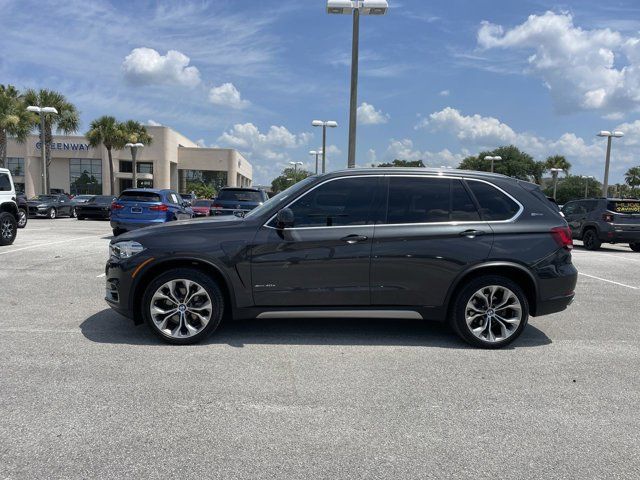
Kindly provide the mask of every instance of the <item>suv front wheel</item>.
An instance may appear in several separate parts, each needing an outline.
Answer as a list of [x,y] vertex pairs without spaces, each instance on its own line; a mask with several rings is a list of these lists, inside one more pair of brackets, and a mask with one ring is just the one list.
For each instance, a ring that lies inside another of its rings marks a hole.
[[506,346],[520,336],[528,321],[529,308],[527,299],[522,289],[517,283],[506,277],[491,275],[475,278],[465,286],[454,300],[453,313],[451,320],[453,328],[462,339],[475,346],[483,348],[498,348]]
[[6,212],[0,212],[0,245],[4,246],[13,244],[16,237],[17,231],[17,222],[15,218],[12,213]]
[[636,242],[634,243],[630,243],[629,246],[634,252],[640,252],[640,242]]
[[219,287],[213,279],[201,272],[193,269],[174,269],[164,273],[154,280],[147,286],[142,301],[142,312],[146,322],[153,332],[166,342],[173,344],[191,344],[199,342],[217,329],[223,317],[224,309],[224,298]]

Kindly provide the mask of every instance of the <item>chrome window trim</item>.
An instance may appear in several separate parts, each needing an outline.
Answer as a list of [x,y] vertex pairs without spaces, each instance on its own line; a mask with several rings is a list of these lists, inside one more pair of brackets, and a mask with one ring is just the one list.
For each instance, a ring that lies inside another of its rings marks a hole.
[[[362,175],[352,175],[341,177],[332,178],[318,184],[303,194],[306,195],[319,187],[333,181],[354,178],[378,178],[382,177],[389,178],[393,177],[414,178],[430,178],[455,179],[463,181],[473,181],[485,183],[498,190],[517,204],[519,208],[518,212],[511,218],[504,220],[486,220],[480,219],[476,221],[459,221],[437,222],[407,223],[398,223],[392,224],[382,223],[378,224],[358,225],[322,226],[312,227],[293,227],[285,229],[290,231],[299,230],[308,230],[332,228],[332,229],[343,228],[358,228],[412,226],[447,225],[456,226],[482,223],[495,224],[511,223],[517,220],[521,216],[524,211],[524,206],[515,198],[510,194],[498,186],[488,181],[464,176],[457,176],[437,174],[399,174],[388,173],[384,174]],[[262,226],[274,230],[280,230],[269,225],[277,215],[276,211]],[[288,208],[300,198],[299,196],[281,209]]]

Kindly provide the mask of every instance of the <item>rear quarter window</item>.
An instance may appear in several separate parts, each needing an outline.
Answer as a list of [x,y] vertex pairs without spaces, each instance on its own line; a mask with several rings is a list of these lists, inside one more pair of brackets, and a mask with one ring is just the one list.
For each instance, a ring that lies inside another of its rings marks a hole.
[[11,191],[11,183],[9,177],[6,173],[0,173],[0,191]]
[[151,192],[123,192],[118,199],[120,201],[143,202],[160,202],[161,198],[159,194]]
[[494,221],[499,221],[508,220],[514,217],[520,209],[520,206],[508,196],[494,186],[484,182],[473,180],[467,180],[467,184],[475,197],[479,205],[481,215],[483,220]]

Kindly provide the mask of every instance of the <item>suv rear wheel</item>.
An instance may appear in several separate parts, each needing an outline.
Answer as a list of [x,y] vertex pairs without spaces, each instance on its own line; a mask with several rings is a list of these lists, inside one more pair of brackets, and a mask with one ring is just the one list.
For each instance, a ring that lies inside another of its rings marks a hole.
[[28,220],[28,215],[27,211],[23,208],[19,208],[18,212],[18,216],[17,227],[22,229],[26,227]]
[[634,243],[630,243],[629,246],[634,252],[640,252],[640,242],[636,242]]
[[475,346],[483,348],[498,348],[506,346],[520,336],[528,321],[529,309],[527,299],[522,289],[517,283],[506,277],[491,275],[477,278],[473,280],[462,289],[454,300],[452,325],[457,334],[465,341]]
[[583,241],[584,247],[588,250],[598,250],[601,246],[601,242],[598,236],[596,231],[592,229],[589,229],[584,232],[583,237]]
[[199,271],[190,269],[174,269],[164,273],[154,280],[147,286],[142,301],[142,311],[146,322],[154,333],[166,342],[173,344],[191,344],[199,342],[217,329],[223,317],[224,309],[224,298],[219,287],[213,279]]
[[16,237],[17,231],[17,222],[15,218],[12,213],[6,212],[0,212],[0,245],[4,246],[13,244]]

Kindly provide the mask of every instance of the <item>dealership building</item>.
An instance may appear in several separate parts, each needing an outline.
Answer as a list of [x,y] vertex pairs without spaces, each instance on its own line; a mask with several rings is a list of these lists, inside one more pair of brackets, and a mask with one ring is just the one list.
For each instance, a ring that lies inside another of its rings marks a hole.
[[[147,130],[153,139],[151,145],[139,149],[136,160],[138,187],[172,189],[182,193],[189,192],[195,183],[205,183],[217,189],[226,186],[246,187],[252,185],[252,165],[235,149],[203,148],[179,133],[165,126],[147,126]],[[116,194],[133,186],[131,153],[129,149],[112,151],[114,167],[115,191],[110,193],[108,153],[104,147],[91,148],[85,136],[62,136],[54,135],[51,147],[51,161],[49,172],[51,190],[74,194]],[[25,143],[19,143],[13,138],[9,139],[7,147],[7,167],[12,173],[17,190],[23,191],[29,197],[42,193],[43,164],[41,158],[41,143],[38,135],[30,135]]]

